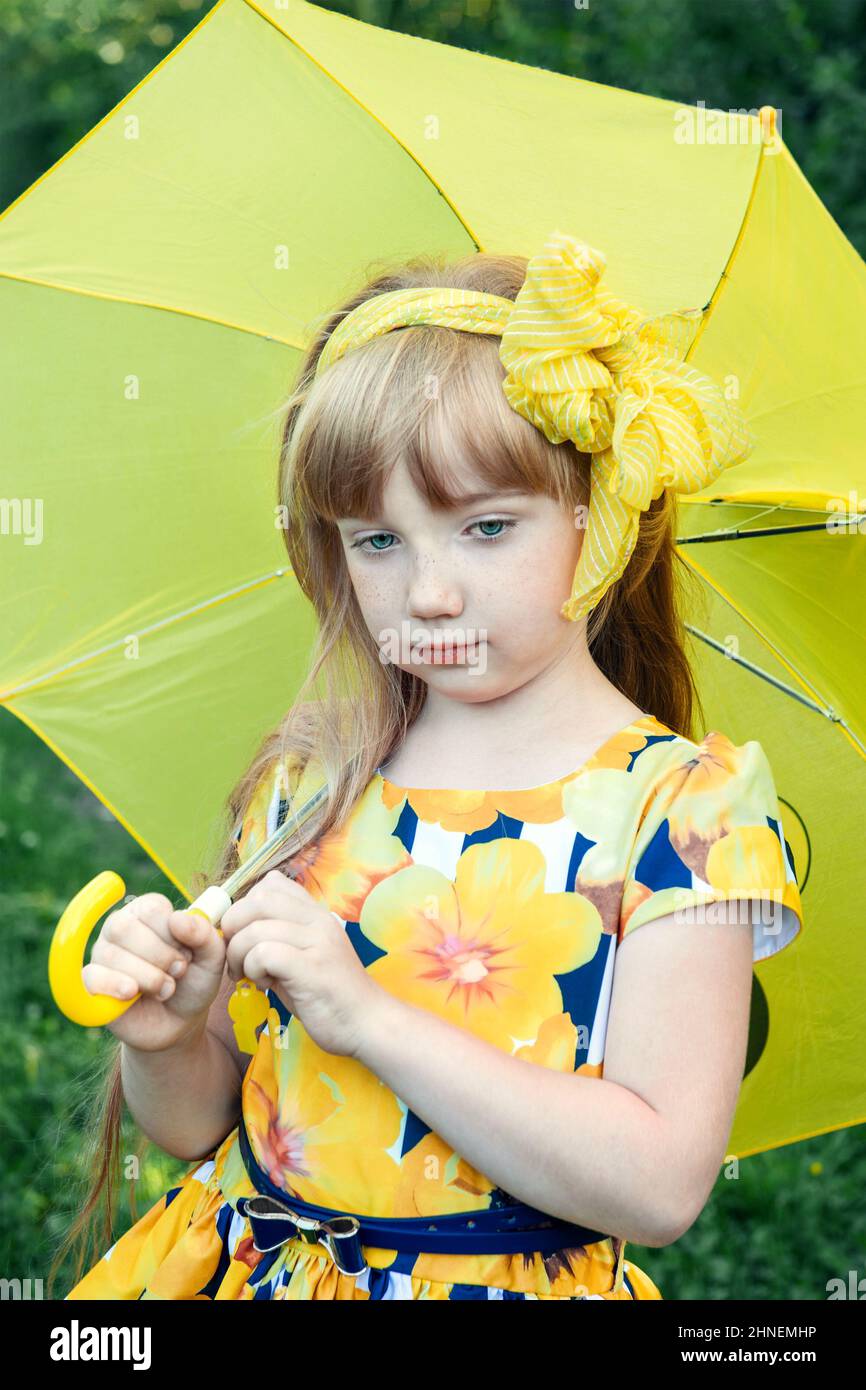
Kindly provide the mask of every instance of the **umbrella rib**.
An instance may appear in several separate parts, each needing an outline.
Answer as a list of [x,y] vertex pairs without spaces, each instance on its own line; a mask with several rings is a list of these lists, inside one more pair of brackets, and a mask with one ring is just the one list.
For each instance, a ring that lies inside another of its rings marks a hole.
[[827,522],[797,524],[789,526],[769,527],[742,530],[738,527],[723,528],[713,532],[677,539],[677,546],[698,543],[745,539],[810,531],[824,531],[826,535],[838,540],[839,534],[854,534],[849,530],[852,525],[866,522],[866,514],[855,514],[838,515],[838,529],[829,530]]
[[269,342],[274,342],[301,352],[306,351],[308,346],[290,339],[264,333],[259,329],[240,323],[222,319],[178,305],[164,304],[149,300],[120,295],[40,278],[0,271],[0,278],[85,297],[95,298],[119,304],[141,307],[192,318],[201,322],[248,334]]
[[756,200],[758,187],[766,158],[765,143],[762,137],[751,188],[738,231],[727,260],[720,274],[715,288],[708,303],[704,308],[703,315],[694,338],[684,359],[693,367],[699,344],[720,300],[725,286],[731,279],[734,265],[743,243],[747,226]]
[[845,729],[866,757],[866,747],[845,719],[839,715],[829,706],[823,705],[799,692],[750,661],[733,653],[721,643],[689,624],[685,624],[686,629],[729,659],[734,661],[781,691],[834,723],[838,723]]
[[389,138],[413,161],[445,201],[478,250],[484,250],[480,240],[450,199],[442,186],[414,153],[385,122],[354,93],[341,82],[325,65],[300,43],[296,37],[288,32],[254,0],[243,0],[247,5],[291,43],[332,82],[338,87],[362,110],[372,119],[376,121]]
[[[805,698],[802,702],[842,727],[858,751],[866,758],[866,747],[858,736],[854,733],[846,719],[838,714],[798,669],[734,602],[731,598],[711,577],[702,567],[689,559],[684,561],[715,592],[719,595],[738,616],[773,653],[777,658],[795,677],[807,691],[813,691],[817,699]],[[764,675],[760,668],[753,667],[742,658],[735,656],[727,647],[720,647],[728,659],[735,660],[749,667],[755,674]],[[795,690],[789,688],[766,673],[766,679],[787,693],[796,695]],[[711,639],[697,629],[685,624],[689,631],[716,647],[715,639]]]
[[761,678],[814,711],[822,714],[834,722],[842,722],[841,717],[835,714],[831,707],[826,706],[795,689],[756,664],[732,652],[721,642],[690,624],[685,623],[685,629],[725,656]]
[[29,680],[0,692],[0,703],[4,703],[9,698],[29,689],[47,684],[51,680],[116,648],[128,641],[131,636],[138,638],[184,619],[220,602],[236,597],[273,580],[294,573],[290,567],[285,567],[218,594],[212,595],[196,604],[168,615],[154,623],[117,639]]

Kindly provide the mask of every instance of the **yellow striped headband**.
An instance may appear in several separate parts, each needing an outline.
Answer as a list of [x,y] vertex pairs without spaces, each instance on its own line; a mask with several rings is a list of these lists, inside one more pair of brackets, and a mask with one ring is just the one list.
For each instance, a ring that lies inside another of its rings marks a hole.
[[702,490],[725,469],[743,461],[754,447],[755,439],[739,410],[709,377],[683,361],[703,316],[699,308],[647,319],[598,285],[607,263],[603,253],[566,234],[554,232],[541,252],[529,261],[525,281],[515,300],[487,293],[449,288],[413,288],[382,293],[360,304],[339,323],[328,339],[317,362],[316,375],[349,351],[394,328],[424,323],[501,337],[500,358],[507,372],[502,387],[509,404],[556,445],[568,439],[593,458],[586,530],[569,599],[562,605],[561,616],[576,621],[590,611],[625,570],[637,539],[640,515],[667,487],[685,495]]

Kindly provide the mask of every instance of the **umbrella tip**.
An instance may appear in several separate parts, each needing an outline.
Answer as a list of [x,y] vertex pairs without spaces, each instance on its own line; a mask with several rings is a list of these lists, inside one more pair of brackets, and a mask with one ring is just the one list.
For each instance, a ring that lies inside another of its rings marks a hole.
[[771,105],[763,105],[758,113],[761,126],[762,142],[765,145],[775,144],[777,135],[777,112],[775,107]]

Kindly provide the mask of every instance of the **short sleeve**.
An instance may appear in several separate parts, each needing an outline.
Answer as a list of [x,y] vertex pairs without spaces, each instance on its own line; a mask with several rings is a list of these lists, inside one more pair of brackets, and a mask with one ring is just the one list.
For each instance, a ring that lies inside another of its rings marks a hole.
[[[764,960],[790,944],[802,929],[802,910],[793,857],[784,835],[774,778],[764,750],[755,739],[736,746],[725,735],[713,731],[699,745],[687,741],[682,757],[675,758],[650,788],[626,866],[617,940],[649,921],[674,913],[685,922],[696,920],[694,910],[698,905],[728,903],[728,908],[707,911],[707,921],[753,922],[753,962]],[[762,900],[766,906],[750,908],[747,900]]]

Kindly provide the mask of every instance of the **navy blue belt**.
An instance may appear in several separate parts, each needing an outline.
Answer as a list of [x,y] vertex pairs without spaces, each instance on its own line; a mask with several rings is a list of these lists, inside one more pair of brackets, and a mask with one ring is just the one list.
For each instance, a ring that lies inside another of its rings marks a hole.
[[242,1117],[238,1127],[239,1148],[247,1173],[259,1196],[237,1199],[237,1212],[249,1221],[255,1249],[266,1253],[293,1239],[324,1245],[340,1272],[357,1277],[368,1267],[362,1252],[362,1245],[408,1253],[459,1254],[537,1253],[546,1255],[555,1251],[588,1245],[609,1238],[603,1233],[562,1221],[520,1202],[437,1217],[432,1222],[423,1217],[393,1219],[358,1215],[307,1203],[275,1186],[255,1159]]

